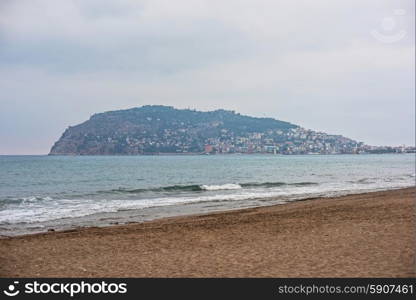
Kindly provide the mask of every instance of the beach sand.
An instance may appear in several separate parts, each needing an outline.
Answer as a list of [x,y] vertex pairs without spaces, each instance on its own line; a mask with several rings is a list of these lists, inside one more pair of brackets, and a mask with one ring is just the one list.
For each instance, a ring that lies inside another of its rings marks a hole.
[[203,215],[171,218],[142,223],[99,228],[88,228],[64,232],[55,232],[0,239],[0,276],[5,277],[412,277],[416,276],[415,253],[415,212],[416,188],[404,189],[331,198],[314,199],[286,204]]

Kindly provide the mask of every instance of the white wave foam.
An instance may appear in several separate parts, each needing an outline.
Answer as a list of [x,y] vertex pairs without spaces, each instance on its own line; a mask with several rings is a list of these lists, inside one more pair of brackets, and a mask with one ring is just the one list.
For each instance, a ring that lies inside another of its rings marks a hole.
[[48,196],[44,197],[37,196],[34,196],[30,197],[24,197],[20,199],[16,199],[19,200],[23,201],[21,202],[23,203],[27,203],[41,201],[48,201],[52,200],[52,198]]
[[208,191],[223,190],[235,190],[243,188],[238,184],[224,184],[222,185],[202,185],[200,186],[202,190],[203,189]]
[[[209,191],[236,190],[232,192],[221,192],[202,194],[194,194],[171,197],[166,197],[146,199],[55,199],[49,197],[28,197],[21,203],[6,205],[0,212],[0,224],[34,223],[65,218],[81,217],[98,213],[110,213],[122,210],[127,210],[201,202],[220,201],[243,201],[252,199],[277,197],[282,200],[289,201],[306,197],[317,196],[332,196],[353,193],[413,186],[415,185],[413,178],[407,177],[407,179],[397,178],[393,181],[376,180],[372,183],[364,184],[345,182],[329,182],[318,185],[306,186],[286,186],[270,188],[243,189],[239,184],[210,185],[205,185],[200,187]],[[38,201],[41,199],[49,201]]]

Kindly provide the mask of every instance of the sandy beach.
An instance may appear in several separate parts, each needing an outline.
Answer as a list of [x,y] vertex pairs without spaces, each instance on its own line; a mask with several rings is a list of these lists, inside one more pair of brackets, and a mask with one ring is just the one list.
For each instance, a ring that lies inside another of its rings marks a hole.
[[416,188],[369,193],[332,198],[311,199],[287,204],[194,216],[168,218],[149,222],[98,228],[86,228],[62,232],[55,232],[0,239],[0,277],[7,277],[412,277],[416,276],[415,253],[416,246],[415,233],[415,216]]

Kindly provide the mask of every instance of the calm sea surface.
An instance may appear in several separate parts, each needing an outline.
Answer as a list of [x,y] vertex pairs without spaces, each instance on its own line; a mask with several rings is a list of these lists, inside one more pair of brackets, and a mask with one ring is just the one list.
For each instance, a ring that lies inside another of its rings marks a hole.
[[283,203],[318,196],[326,196],[415,186],[415,154],[389,154],[385,155],[318,155],[300,156],[256,155],[158,156],[61,156],[0,156],[0,234],[11,235],[41,231],[51,228],[64,228],[82,226],[95,226],[146,220],[166,216]]

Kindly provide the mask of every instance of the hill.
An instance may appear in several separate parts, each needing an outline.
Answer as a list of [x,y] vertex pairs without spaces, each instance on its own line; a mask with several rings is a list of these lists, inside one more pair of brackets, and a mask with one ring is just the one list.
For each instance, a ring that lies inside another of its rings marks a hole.
[[271,152],[288,154],[318,152],[327,151],[336,152],[356,146],[358,142],[339,136],[329,135],[304,129],[294,124],[270,118],[259,118],[242,115],[233,111],[219,110],[204,112],[187,109],[177,109],[166,106],[145,106],[124,110],[112,111],[93,115],[89,120],[81,124],[68,128],[50,150],[50,155],[126,155],[168,153],[254,153]]

